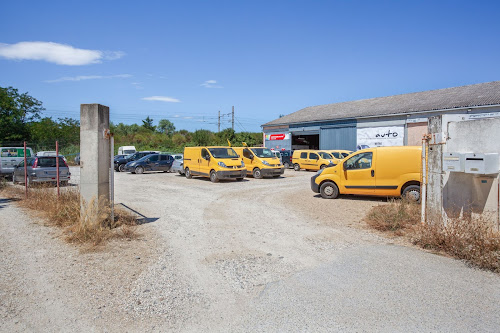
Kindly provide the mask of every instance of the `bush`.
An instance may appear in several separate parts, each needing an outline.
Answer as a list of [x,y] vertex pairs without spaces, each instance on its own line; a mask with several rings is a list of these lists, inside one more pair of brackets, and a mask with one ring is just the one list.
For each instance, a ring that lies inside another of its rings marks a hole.
[[384,231],[389,231],[396,232],[401,230],[410,228],[420,222],[420,205],[416,203],[405,200],[399,200],[393,199],[387,204],[376,206],[372,208],[366,217],[365,220],[370,226],[377,230]]

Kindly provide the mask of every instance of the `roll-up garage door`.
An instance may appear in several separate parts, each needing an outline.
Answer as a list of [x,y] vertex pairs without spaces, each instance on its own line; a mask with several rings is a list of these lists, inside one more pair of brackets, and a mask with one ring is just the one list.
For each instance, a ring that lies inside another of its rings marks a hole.
[[335,149],[350,150],[355,151],[357,142],[356,123],[356,120],[351,121],[347,121],[336,124],[320,127],[320,149]]

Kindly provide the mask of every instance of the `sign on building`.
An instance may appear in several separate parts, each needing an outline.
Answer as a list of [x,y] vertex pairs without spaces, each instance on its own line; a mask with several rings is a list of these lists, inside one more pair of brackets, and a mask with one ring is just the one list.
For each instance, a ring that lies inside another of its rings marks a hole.
[[376,147],[385,146],[400,146],[404,145],[404,126],[391,126],[389,127],[383,127],[361,128],[357,128],[357,145],[360,146]]

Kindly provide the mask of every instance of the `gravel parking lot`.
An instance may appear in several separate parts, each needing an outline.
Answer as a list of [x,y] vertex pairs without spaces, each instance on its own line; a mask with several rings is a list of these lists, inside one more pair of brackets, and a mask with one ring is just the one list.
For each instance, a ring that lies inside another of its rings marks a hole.
[[[367,229],[361,220],[370,207],[383,203],[383,199],[344,197],[337,200],[324,200],[310,190],[309,180],[313,172],[286,170],[284,177],[276,179],[246,179],[242,182],[225,181],[215,184],[204,178],[187,179],[172,173],[153,173],[140,175],[115,173],[115,204],[123,204],[143,215],[145,224],[140,226],[141,239],[124,244],[113,243],[101,252],[79,254],[45,230],[35,244],[49,254],[37,258],[36,267],[50,271],[49,288],[43,293],[44,303],[56,304],[63,313],[68,330],[60,328],[61,321],[44,319],[43,330],[79,331],[84,327],[97,331],[192,331],[235,332],[430,331],[450,332],[463,331],[497,331],[500,326],[500,276],[469,268],[459,261],[424,252],[415,248],[398,244]],[[16,251],[36,251],[29,242],[14,242],[20,233],[11,228],[23,228],[23,234],[37,232],[43,227],[20,223],[14,226],[4,218],[0,224],[2,251],[3,260],[0,272],[2,285],[4,304],[0,309],[4,331],[21,331],[34,323],[26,313],[33,313],[33,294],[28,298],[15,272]],[[32,258],[24,258],[20,265],[29,281],[31,272],[25,266],[33,265]],[[0,209],[0,214],[19,214],[10,202]],[[72,262],[87,268],[76,273],[64,269]],[[67,248],[71,258],[49,253],[55,249]],[[71,290],[70,297],[61,299],[61,290]],[[72,168],[73,181],[78,181],[78,168]],[[18,292],[14,299],[10,292]]]

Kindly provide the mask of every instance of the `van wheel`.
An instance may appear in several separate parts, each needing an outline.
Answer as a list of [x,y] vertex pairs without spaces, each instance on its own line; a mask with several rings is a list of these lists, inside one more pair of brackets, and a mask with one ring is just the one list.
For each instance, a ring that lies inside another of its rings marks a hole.
[[262,178],[262,174],[260,169],[259,168],[255,168],[253,171],[253,177],[257,179],[261,179]]
[[287,162],[286,161],[283,165],[285,169],[288,169],[290,166],[291,165]]
[[143,168],[139,166],[140,167],[136,167],[135,169],[135,173],[138,174],[142,174],[144,172],[144,168]]
[[324,182],[320,187],[320,193],[323,198],[328,199],[336,199],[339,195],[339,190],[336,184],[332,182]]
[[300,165],[298,164],[294,164],[294,170],[296,171],[300,171]]
[[187,179],[191,179],[192,177],[192,176],[191,172],[189,168],[185,168],[185,176]]
[[118,171],[121,172],[125,172],[125,164],[120,164],[118,168]]
[[215,171],[213,169],[210,173],[210,178],[211,182],[216,183],[219,181],[219,180]]
[[402,193],[402,198],[414,202],[420,202],[420,186],[418,185],[410,185],[405,188]]
[[320,166],[320,169],[322,169],[326,168],[326,164],[325,166],[324,164]]

